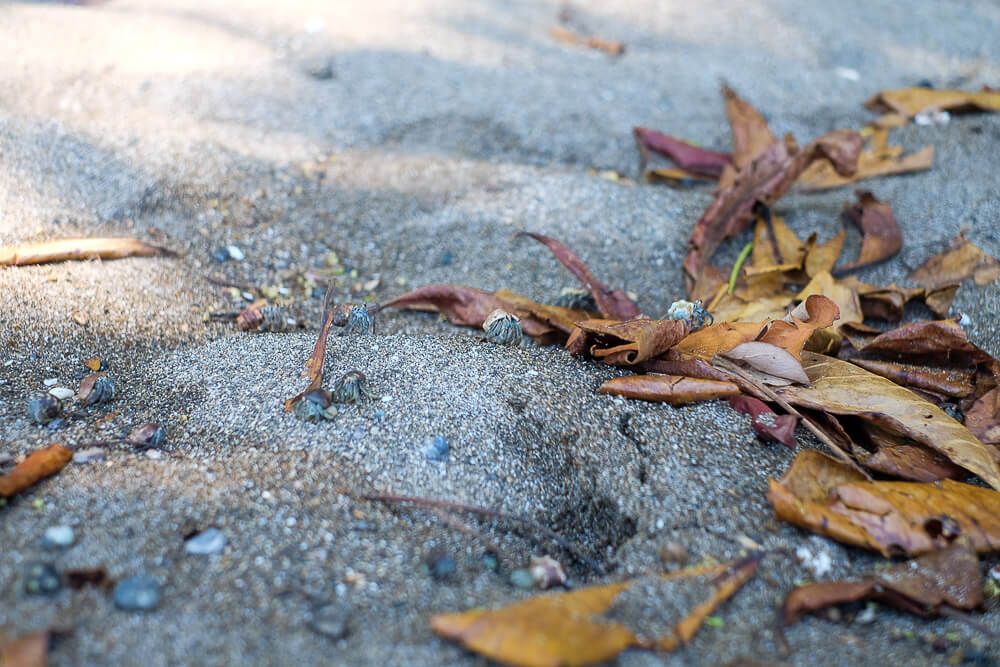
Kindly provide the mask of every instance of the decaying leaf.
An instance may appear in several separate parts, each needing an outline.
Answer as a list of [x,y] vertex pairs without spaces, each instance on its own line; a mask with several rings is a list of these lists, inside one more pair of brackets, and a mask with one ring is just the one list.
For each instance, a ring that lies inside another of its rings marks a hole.
[[40,481],[59,472],[73,457],[72,451],[60,444],[54,444],[33,452],[11,470],[0,477],[0,498],[6,498],[11,497],[29,488]]
[[792,624],[803,615],[834,605],[863,600],[874,600],[922,616],[932,616],[938,614],[944,606],[964,610],[973,610],[983,605],[984,593],[978,558],[974,549],[963,539],[946,548],[926,554],[914,560],[879,571],[860,582],[841,581],[806,584],[795,588],[786,598],[783,608],[785,624]]
[[585,588],[569,592],[539,595],[496,610],[478,609],[461,613],[438,614],[431,619],[432,629],[439,635],[461,643],[468,649],[504,664],[531,667],[550,667],[594,664],[612,659],[627,648],[655,648],[661,650],[672,650],[692,638],[708,616],[739,589],[756,571],[759,558],[753,557],[737,563],[729,563],[718,566],[697,566],[662,575],[661,579],[668,581],[688,581],[695,577],[709,581],[709,596],[681,619],[672,619],[672,629],[658,641],[644,641],[622,623],[602,618],[601,614],[609,610],[622,593],[634,585],[635,580]]
[[768,497],[778,517],[800,527],[845,543],[877,551],[887,557],[900,554],[915,555],[945,548],[960,536],[968,537],[978,553],[1000,552],[1000,492],[949,480],[933,483],[868,481],[851,467],[812,449],[800,452],[781,481],[770,479]]
[[760,112],[740,96],[730,87],[724,84],[722,88],[726,113],[731,129],[733,151],[732,162],[737,170],[741,170],[777,140],[771,131],[766,120]]
[[562,243],[550,237],[535,233],[521,232],[518,236],[526,236],[543,244],[551,251],[558,261],[566,267],[592,296],[601,314],[608,319],[623,320],[629,320],[637,317],[641,314],[639,309],[623,290],[609,288],[596,278],[585,264],[575,253]]
[[90,239],[66,239],[14,246],[0,247],[0,266],[20,266],[67,261],[77,261],[97,259],[118,259],[130,257],[146,257],[172,254],[169,250],[130,238],[92,238]]
[[648,161],[647,155],[648,151],[653,151],[668,157],[686,174],[716,179],[730,162],[728,154],[705,149],[650,128],[634,127],[633,132],[644,163]]
[[742,343],[754,340],[760,332],[762,327],[761,322],[721,322],[695,331],[683,339],[673,348],[677,353],[707,361],[711,361],[715,356],[732,349]]
[[550,35],[556,40],[565,44],[598,50],[613,56],[619,56],[625,53],[625,44],[619,41],[608,40],[600,37],[581,35],[560,26],[555,26],[550,29]]
[[848,362],[805,351],[803,355],[803,367],[811,385],[787,387],[778,390],[782,397],[795,406],[837,415],[858,417],[888,431],[907,437],[939,453],[954,463],[975,474],[995,488],[1000,488],[1000,465],[985,445],[977,439],[962,425],[934,404],[903,387]]
[[285,401],[283,409],[287,412],[291,412],[299,401],[308,393],[322,387],[323,377],[323,368],[325,364],[329,333],[331,328],[337,319],[344,316],[344,309],[336,303],[334,288],[332,284],[326,294],[324,304],[324,319],[313,350],[308,359],[302,374],[310,380],[309,385],[300,393]]
[[653,320],[646,318],[637,318],[626,321],[589,319],[577,322],[577,326],[584,334],[585,343],[581,342],[591,356],[612,365],[632,365],[660,355],[671,348],[687,335],[689,329],[686,323],[680,320]]
[[792,383],[809,384],[809,379],[803,370],[801,363],[794,356],[784,349],[773,344],[760,341],[750,341],[739,345],[723,353],[723,357],[743,363],[755,371],[755,375],[762,383],[774,386],[786,386]]
[[813,163],[800,177],[799,184],[804,190],[813,191],[830,189],[844,186],[864,179],[915,172],[930,169],[933,163],[934,146],[926,146],[913,153],[902,155],[902,146],[891,146],[887,144],[888,128],[878,127],[873,132],[866,147],[860,154],[856,173],[851,176],[842,176],[836,173],[830,164],[822,161]]
[[908,275],[908,279],[928,289],[940,288],[972,278],[979,285],[985,285],[1000,278],[1000,261],[989,255],[983,250],[969,241],[964,235],[960,234],[957,238],[953,240],[949,249],[930,258]]
[[605,382],[597,391],[601,393],[654,402],[664,402],[677,406],[714,399],[736,396],[741,393],[739,387],[732,382],[673,375],[631,375],[612,379]]
[[917,87],[911,88],[881,91],[864,104],[870,110],[881,113],[894,113],[911,118],[926,110],[937,110],[955,113],[971,111],[1000,111],[1000,91],[985,90],[969,92],[958,90],[936,89]]
[[898,253],[902,246],[902,234],[896,222],[891,208],[887,203],[880,201],[867,191],[857,191],[857,204],[844,207],[844,218],[854,224],[862,234],[862,243],[858,258],[854,261],[837,269],[837,274],[850,271],[886,260]]
[[46,667],[48,660],[49,632],[40,631],[27,634],[12,640],[6,640],[0,634],[0,667]]
[[995,445],[1000,445],[1000,387],[996,387],[981,396],[965,413],[965,424],[974,435],[986,444]]
[[792,415],[777,415],[765,402],[750,396],[740,395],[730,397],[728,402],[731,407],[739,412],[750,415],[752,419],[752,427],[761,439],[779,442],[790,448],[795,448],[796,444],[794,433],[799,419]]
[[863,430],[875,451],[868,453],[863,447],[853,447],[854,452],[865,468],[899,479],[922,482],[933,482],[945,479],[962,479],[967,476],[967,472],[949,461],[936,452],[907,439],[869,424],[864,424]]

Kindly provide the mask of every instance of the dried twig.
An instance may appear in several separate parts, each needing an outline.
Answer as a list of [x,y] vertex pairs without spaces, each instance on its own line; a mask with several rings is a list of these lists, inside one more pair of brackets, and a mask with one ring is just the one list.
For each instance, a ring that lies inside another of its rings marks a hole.
[[550,34],[555,40],[569,45],[589,48],[601,51],[613,56],[621,56],[625,51],[625,44],[619,41],[608,40],[594,36],[586,36],[578,34],[565,28],[556,26],[550,29]]
[[520,524],[550,539],[596,573],[602,575],[606,574],[605,569],[600,564],[583,554],[581,548],[540,523],[525,517],[491,509],[444,500],[421,497],[390,494],[360,494],[358,498],[365,500],[390,504],[410,504],[421,507],[442,509],[446,511],[471,513],[483,517],[508,521]]
[[0,476],[0,498],[6,498],[11,497],[27,489],[36,483],[59,472],[72,458],[72,451],[60,444],[53,444],[31,454],[9,472],[4,475]]
[[487,552],[499,555],[499,547],[483,533],[450,512],[441,508],[432,508],[432,512],[446,525],[451,528],[467,535],[480,542]]
[[65,239],[20,245],[0,247],[0,266],[21,266],[66,261],[79,261],[95,259],[109,260],[130,257],[147,257],[161,255],[173,255],[172,251],[132,238],[87,238],[82,239]]

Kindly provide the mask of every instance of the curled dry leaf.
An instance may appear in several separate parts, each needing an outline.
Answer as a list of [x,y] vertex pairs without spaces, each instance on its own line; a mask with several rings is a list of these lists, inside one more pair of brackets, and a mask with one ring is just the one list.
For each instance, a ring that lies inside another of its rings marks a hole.
[[886,203],[878,200],[870,191],[858,191],[856,195],[858,199],[856,204],[845,206],[843,217],[857,227],[862,235],[862,243],[858,258],[854,261],[837,269],[836,273],[843,273],[883,261],[897,254],[902,246],[902,234],[895,220],[891,207]]
[[44,631],[27,634],[13,640],[5,640],[0,634],[0,666],[7,667],[46,667],[48,659],[49,633]]
[[1000,387],[996,387],[982,395],[965,413],[965,423],[972,433],[987,445],[1000,445]]
[[857,172],[852,176],[842,176],[836,173],[830,164],[822,161],[813,163],[799,179],[800,186],[807,191],[825,190],[844,186],[864,179],[915,172],[930,169],[933,163],[934,146],[926,146],[915,152],[904,156],[902,146],[888,146],[888,128],[876,127],[873,131],[867,146],[859,156]]
[[734,383],[722,380],[706,379],[673,375],[632,375],[610,379],[599,388],[598,393],[614,395],[654,402],[664,402],[677,406],[714,399],[736,396],[740,393],[739,387]]
[[910,440],[879,428],[870,424],[864,424],[863,430],[875,451],[869,453],[864,447],[854,446],[853,451],[865,468],[893,477],[917,482],[933,482],[945,479],[962,479],[967,476],[967,472],[935,452]]
[[737,170],[741,170],[777,140],[771,131],[766,120],[762,114],[727,85],[723,84],[722,90],[727,118],[730,124],[733,149],[732,162]]
[[344,319],[343,309],[339,310],[335,298],[334,286],[332,284],[325,295],[323,322],[313,350],[308,359],[304,368],[303,375],[310,380],[309,385],[301,392],[284,402],[284,411],[289,412],[294,410],[296,405],[309,393],[321,388],[323,380],[323,369],[325,362],[329,333],[336,320]]
[[706,361],[710,361],[717,355],[732,349],[742,343],[754,340],[761,331],[762,327],[761,322],[721,322],[698,330],[690,334],[672,348],[679,354],[696,358]]
[[953,240],[949,249],[930,258],[908,275],[908,279],[928,289],[938,289],[973,278],[976,284],[985,285],[1000,278],[1000,261],[990,255],[960,234],[957,238]]
[[72,451],[60,444],[53,444],[32,453],[10,471],[0,477],[0,498],[6,498],[11,497],[29,488],[38,482],[57,473],[70,462],[73,455]]
[[805,373],[800,362],[789,352],[776,345],[760,341],[751,341],[739,345],[720,355],[731,360],[741,362],[755,371],[756,378],[765,384],[775,386],[786,386],[792,383],[809,384],[809,378]]
[[731,163],[727,154],[702,148],[653,129],[641,127],[634,127],[633,132],[644,163],[648,160],[647,155],[650,150],[665,156],[674,162],[686,174],[717,179],[724,168]]
[[778,391],[784,399],[795,406],[842,416],[853,416],[872,423],[888,431],[911,439],[939,453],[955,464],[977,475],[994,488],[1000,488],[1000,465],[986,446],[972,435],[968,429],[932,403],[903,387],[848,362],[805,351],[802,364],[811,386],[782,388]]
[[587,352],[595,358],[614,365],[633,365],[660,355],[670,349],[687,335],[689,326],[682,320],[653,320],[646,318],[637,318],[626,321],[600,320],[590,319],[581,321],[576,324],[583,333]]
[[937,89],[915,87],[910,88],[881,91],[865,103],[866,108],[879,113],[894,113],[911,118],[926,110],[931,109],[956,113],[971,111],[1000,111],[1000,92],[989,90],[967,92],[959,90]]
[[535,240],[544,245],[551,251],[558,261],[566,267],[592,296],[601,314],[606,318],[620,320],[627,320],[636,318],[641,314],[639,309],[623,290],[609,288],[596,278],[585,264],[575,253],[562,243],[550,237],[535,233],[521,232],[517,236],[526,236]]
[[965,610],[973,610],[981,606],[984,600],[984,593],[978,558],[974,549],[963,539],[946,548],[926,554],[914,560],[879,571],[860,582],[841,581],[814,583],[797,587],[787,595],[783,608],[785,624],[792,624],[803,615],[834,605],[863,600],[875,600],[917,615],[929,616],[938,614],[944,606]]
[[801,358],[802,349],[816,332],[831,326],[841,318],[841,309],[834,300],[818,294],[812,294],[805,297],[803,301],[782,320],[771,322],[757,340],[775,345],[783,349],[797,359]]
[[477,609],[460,613],[438,614],[431,619],[432,630],[441,636],[461,643],[470,650],[504,664],[531,667],[546,667],[587,665],[610,660],[628,648],[636,647],[672,650],[693,638],[707,617],[738,590],[755,572],[759,561],[756,557],[739,562],[713,566],[696,566],[662,575],[660,579],[670,582],[689,581],[696,578],[707,582],[708,597],[692,609],[687,616],[674,622],[669,632],[659,640],[643,641],[627,625],[601,617],[636,580],[583,588],[569,592],[539,595],[496,610]]
[[737,411],[751,416],[753,429],[761,439],[778,442],[794,450],[796,444],[794,433],[799,419],[792,415],[778,415],[764,402],[751,396],[739,395],[730,397],[728,401],[730,406]]
[[0,266],[20,266],[67,261],[77,261],[97,259],[118,259],[132,257],[145,257],[174,254],[164,248],[152,245],[136,239],[128,238],[98,238],[84,239],[66,239],[21,245],[0,247]]
[[960,535],[968,538],[978,553],[1000,552],[1000,492],[948,480],[933,483],[868,481],[851,467],[815,450],[803,450],[781,480],[770,480],[768,498],[779,518],[800,527],[848,544],[873,550],[887,557],[900,554],[915,555],[946,548]]

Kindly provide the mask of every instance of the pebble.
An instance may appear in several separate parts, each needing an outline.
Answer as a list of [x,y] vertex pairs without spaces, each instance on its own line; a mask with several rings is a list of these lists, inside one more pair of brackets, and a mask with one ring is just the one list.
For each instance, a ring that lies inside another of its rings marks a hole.
[[65,525],[50,526],[44,531],[41,543],[43,547],[52,549],[59,548],[66,548],[72,545],[75,540],[75,534],[72,527]]
[[447,440],[442,436],[434,436],[425,448],[424,453],[427,460],[435,462],[445,462],[448,458],[450,450],[450,446]]
[[323,81],[333,79],[335,75],[334,65],[331,59],[325,59],[311,63],[306,68],[306,73],[314,79]]
[[48,430],[53,431],[57,430],[66,424],[66,420],[60,417],[55,419],[48,423],[46,427]]
[[98,447],[94,447],[76,451],[73,456],[73,464],[88,464],[103,461],[106,459],[106,451],[102,448]]
[[512,571],[509,578],[510,583],[517,588],[524,589],[533,589],[535,586],[535,580],[531,572],[527,569],[517,569]]
[[114,603],[120,609],[132,611],[145,611],[155,609],[161,601],[161,587],[157,580],[147,574],[141,574],[123,580],[116,585],[113,594]]
[[229,257],[236,261],[243,261],[245,258],[245,254],[238,246],[234,245],[227,245],[226,249],[229,255]]
[[676,564],[683,565],[688,561],[689,557],[688,551],[684,545],[671,541],[664,544],[659,551],[659,556],[662,562],[669,564]]
[[865,625],[873,623],[876,619],[877,612],[878,608],[876,604],[870,602],[862,611],[855,616],[854,622],[858,624]]
[[44,386],[48,387],[52,387],[58,384],[59,382],[58,378],[47,378],[43,380]]
[[49,390],[50,395],[60,400],[67,400],[75,395],[75,391],[66,387],[56,386]]
[[134,429],[127,438],[128,442],[142,448],[158,448],[164,441],[166,436],[166,432],[162,425],[152,422],[141,425]]
[[45,563],[33,563],[27,566],[25,577],[25,583],[24,588],[26,593],[32,595],[51,595],[59,591],[62,588],[61,577],[52,564]]
[[39,425],[43,425],[47,424],[58,417],[61,412],[61,405],[59,401],[53,397],[46,395],[41,395],[29,399],[27,403],[27,411],[32,421]]
[[192,555],[211,555],[221,553],[227,542],[225,535],[218,528],[209,528],[190,538],[185,543],[185,553]]
[[483,554],[481,561],[484,568],[495,573],[499,570],[499,561],[497,555],[492,552],[487,552]]
[[212,250],[210,254],[213,259],[217,262],[222,263],[227,261],[231,258],[227,248],[223,245]]
[[440,552],[434,552],[428,556],[426,563],[431,577],[439,580],[451,577],[457,570],[456,564],[453,558],[446,553]]
[[307,623],[309,628],[315,632],[335,640],[342,639],[350,633],[350,609],[345,605],[335,604],[327,604],[313,608],[309,615]]

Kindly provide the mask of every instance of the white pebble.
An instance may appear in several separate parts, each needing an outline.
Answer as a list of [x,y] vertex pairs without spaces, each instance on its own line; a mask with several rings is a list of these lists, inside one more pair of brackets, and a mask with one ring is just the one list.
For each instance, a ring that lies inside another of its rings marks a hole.
[[62,525],[52,526],[46,529],[43,535],[43,544],[48,547],[52,547],[63,548],[71,546],[75,540],[75,535],[73,530],[70,526]]
[[218,528],[209,528],[190,538],[185,543],[185,552],[191,555],[211,555],[220,553],[224,548],[227,542],[225,535]]
[[836,67],[835,72],[838,77],[851,81],[859,81],[861,77],[859,72],[853,68],[841,67]]
[[226,249],[228,253],[232,259],[238,261],[242,261],[245,259],[245,255],[239,247],[235,245],[227,245]]
[[963,327],[967,327],[972,324],[972,320],[966,313],[962,313],[958,321],[959,325]]
[[73,390],[66,387],[57,387],[59,386],[51,388],[48,393],[54,397],[61,400],[66,400],[74,396],[76,394]]
[[58,384],[59,381],[58,378],[47,378],[43,380],[43,384],[47,387],[52,387]]
[[154,449],[146,450],[146,457],[150,459],[157,460],[162,459],[162,452],[158,450]]

